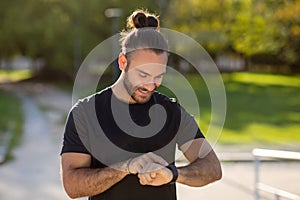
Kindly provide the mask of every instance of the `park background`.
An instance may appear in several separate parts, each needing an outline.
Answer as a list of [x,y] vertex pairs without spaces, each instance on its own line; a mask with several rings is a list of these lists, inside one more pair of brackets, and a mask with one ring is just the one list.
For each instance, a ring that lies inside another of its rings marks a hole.
[[[227,114],[224,126],[216,147],[221,158],[224,152],[230,155],[243,155],[230,160],[250,160],[251,156],[239,153],[250,153],[253,148],[268,148],[281,150],[300,151],[300,8],[300,0],[213,0],[209,1],[199,0],[187,0],[123,1],[119,0],[103,1],[90,0],[86,1],[35,0],[0,1],[0,144],[1,162],[0,169],[17,161],[17,153],[26,139],[26,116],[32,116],[31,110],[24,109],[24,102],[30,98],[37,103],[37,107],[46,118],[46,124],[54,124],[53,133],[57,141],[61,141],[65,120],[72,103],[71,94],[76,73],[82,62],[91,50],[101,42],[125,28],[127,16],[136,8],[144,8],[159,15],[162,27],[184,33],[202,45],[215,62],[221,73],[224,82],[227,98]],[[201,118],[197,120],[205,135],[211,119],[210,98],[205,83],[188,62],[179,56],[169,55],[172,66],[186,77],[193,87],[201,104]],[[115,77],[113,65],[106,72],[99,89],[111,84]],[[54,152],[59,154],[60,142]],[[38,126],[38,121],[33,121],[31,126]],[[161,92],[169,92],[162,87]],[[226,158],[223,163],[231,162]],[[97,69],[93,73],[97,76]],[[36,146],[36,152],[40,147]]]

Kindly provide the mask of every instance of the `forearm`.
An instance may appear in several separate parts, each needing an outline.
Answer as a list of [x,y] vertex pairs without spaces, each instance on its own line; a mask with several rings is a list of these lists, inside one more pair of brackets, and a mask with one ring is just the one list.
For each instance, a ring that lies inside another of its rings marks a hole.
[[195,161],[188,165],[183,167],[178,167],[178,171],[179,175],[177,181],[179,183],[181,183],[187,185],[196,187],[200,187],[208,184],[217,180],[221,179],[222,175],[222,172],[220,164],[218,160],[213,156],[208,156],[202,159],[199,158],[195,160]]
[[69,170],[63,174],[64,184],[65,189],[68,195],[72,198],[77,198],[87,196],[93,196],[101,193],[105,191],[115,184],[123,179],[127,174],[126,172],[107,167],[105,168],[98,169],[82,168]]

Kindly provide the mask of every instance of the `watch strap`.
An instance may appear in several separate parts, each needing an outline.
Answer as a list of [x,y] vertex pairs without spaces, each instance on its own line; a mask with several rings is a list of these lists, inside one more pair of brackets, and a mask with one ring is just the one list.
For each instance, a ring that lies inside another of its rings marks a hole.
[[178,171],[176,166],[171,164],[165,167],[168,168],[170,171],[171,169],[172,175],[173,173],[173,177],[172,180],[168,183],[171,184],[175,183],[178,177]]

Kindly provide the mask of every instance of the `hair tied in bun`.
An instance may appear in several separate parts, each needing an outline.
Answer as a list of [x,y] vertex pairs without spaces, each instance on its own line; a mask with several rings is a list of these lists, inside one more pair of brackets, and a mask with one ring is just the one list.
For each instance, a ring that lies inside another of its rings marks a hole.
[[150,16],[147,17],[147,26],[149,27],[153,27],[158,28],[158,21],[155,17],[150,15]]
[[149,49],[157,54],[160,54],[168,51],[168,45],[166,40],[159,30],[160,26],[159,21],[159,17],[156,15],[143,10],[135,10],[127,19],[127,30],[122,30],[120,41],[122,49],[122,53],[126,55],[128,60],[130,60],[131,51],[132,53],[139,49]]
[[133,17],[132,15],[133,20],[132,18],[134,28],[140,28],[147,27],[147,18],[145,14],[141,12],[136,13]]
[[130,28],[134,28],[139,29],[137,28],[151,27],[158,28],[159,26],[159,24],[157,16],[151,14],[141,10],[139,10],[132,14],[130,18],[128,18],[128,27]]

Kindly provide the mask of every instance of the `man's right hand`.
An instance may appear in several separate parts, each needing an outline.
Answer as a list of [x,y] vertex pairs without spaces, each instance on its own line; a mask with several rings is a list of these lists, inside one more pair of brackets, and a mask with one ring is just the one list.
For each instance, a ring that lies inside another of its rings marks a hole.
[[143,168],[145,168],[148,164],[152,163],[156,163],[163,166],[167,166],[168,164],[168,162],[166,161],[161,157],[151,152],[144,154],[135,158],[134,158],[128,162],[128,169],[131,174],[136,174],[142,172]]

